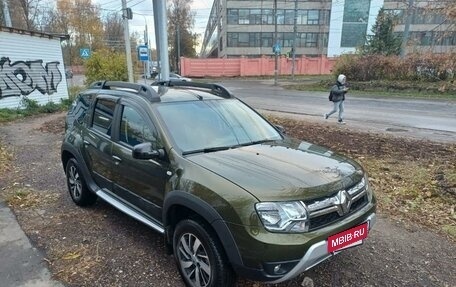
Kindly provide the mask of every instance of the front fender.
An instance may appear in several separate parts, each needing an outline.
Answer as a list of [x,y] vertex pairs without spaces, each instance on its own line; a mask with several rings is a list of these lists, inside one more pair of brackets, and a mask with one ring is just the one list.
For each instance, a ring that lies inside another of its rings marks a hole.
[[[170,191],[165,197],[163,209],[163,225],[166,227],[172,224],[171,208],[177,205],[185,207],[189,209],[200,216],[211,225],[220,240],[219,240],[222,245],[229,260],[234,265],[243,265],[241,256],[238,248],[229,228],[219,213],[210,205],[196,196],[190,193],[182,191]],[[170,238],[167,238],[169,244]]]

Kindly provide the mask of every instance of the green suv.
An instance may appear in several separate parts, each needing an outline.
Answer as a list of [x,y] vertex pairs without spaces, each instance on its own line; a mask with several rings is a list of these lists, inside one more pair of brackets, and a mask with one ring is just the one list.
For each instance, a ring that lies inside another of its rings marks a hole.
[[282,128],[273,125],[221,85],[169,81],[156,83],[152,86],[120,82],[97,82],[81,93],[71,107],[66,120],[66,131],[61,150],[61,157],[71,198],[78,206],[92,205],[98,197],[164,235],[168,251],[174,254],[178,269],[187,286],[232,286],[237,275],[254,280],[278,283],[291,279],[345,249],[362,243],[375,222],[376,201],[365,173],[358,163],[320,146],[287,137]]

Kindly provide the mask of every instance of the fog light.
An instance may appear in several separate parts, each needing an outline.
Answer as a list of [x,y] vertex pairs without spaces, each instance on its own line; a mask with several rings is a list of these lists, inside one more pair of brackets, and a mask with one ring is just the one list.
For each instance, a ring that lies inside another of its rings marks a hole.
[[285,274],[288,272],[298,264],[300,260],[295,260],[291,261],[274,262],[264,263],[263,265],[264,269],[267,274],[274,276],[280,276]]

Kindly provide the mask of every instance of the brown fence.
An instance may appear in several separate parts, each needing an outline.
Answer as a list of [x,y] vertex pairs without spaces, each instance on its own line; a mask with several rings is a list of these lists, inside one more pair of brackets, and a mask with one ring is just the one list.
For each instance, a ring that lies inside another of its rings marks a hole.
[[[259,76],[274,75],[275,60],[273,57],[247,58],[243,57],[239,58],[195,59],[181,57],[181,73],[183,76],[196,77],[204,77],[208,76],[217,77],[228,76],[226,77],[241,76]],[[307,57],[300,57],[295,59],[295,74],[307,75],[330,74],[337,59],[324,57],[311,58]],[[285,57],[279,57],[278,66],[278,75],[292,75],[292,59]]]

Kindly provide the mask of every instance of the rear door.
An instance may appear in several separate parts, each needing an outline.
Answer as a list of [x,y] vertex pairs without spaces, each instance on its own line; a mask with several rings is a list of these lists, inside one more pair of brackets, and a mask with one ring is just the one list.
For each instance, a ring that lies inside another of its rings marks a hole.
[[162,142],[155,126],[151,118],[145,108],[135,103],[122,99],[119,108],[119,122],[115,124],[118,127],[113,145],[112,154],[115,162],[115,166],[113,170],[114,188],[114,192],[160,221],[166,182],[168,178],[169,163],[167,159],[145,160],[134,159],[132,156],[133,147],[138,144],[146,142],[152,143],[153,149],[163,148]]
[[112,170],[114,163],[112,156],[112,142],[113,124],[116,111],[116,105],[118,98],[110,96],[100,95],[95,99],[92,116],[89,121],[88,128],[83,131],[83,143],[82,153],[94,180],[100,188],[106,188],[112,191]]

